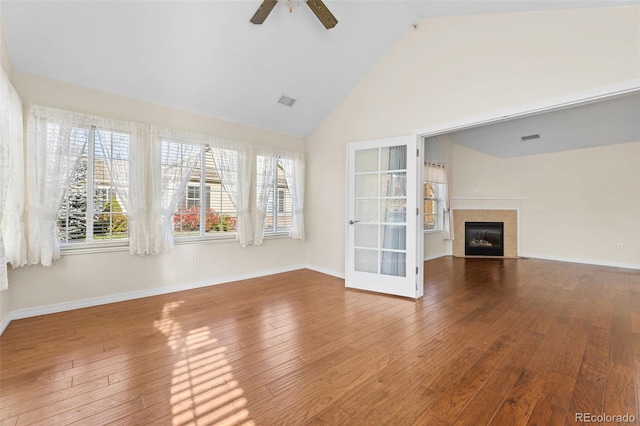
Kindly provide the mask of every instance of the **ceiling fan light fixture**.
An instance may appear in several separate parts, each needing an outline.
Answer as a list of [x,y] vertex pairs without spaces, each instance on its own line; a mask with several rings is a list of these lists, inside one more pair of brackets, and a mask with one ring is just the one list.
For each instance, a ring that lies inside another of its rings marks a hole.
[[331,13],[322,0],[263,0],[263,1],[251,19],[250,22],[256,25],[262,24],[278,2],[279,1],[283,3],[288,7],[290,12],[292,12],[294,3],[296,4],[305,3],[311,10],[326,29],[330,29],[336,26],[338,22],[334,15]]
[[301,3],[306,3],[307,0],[280,0],[288,9],[291,14],[293,11],[293,5],[300,6]]
[[282,95],[278,101],[278,103],[282,104],[289,107],[292,107],[296,101],[296,99],[289,97],[285,95]]

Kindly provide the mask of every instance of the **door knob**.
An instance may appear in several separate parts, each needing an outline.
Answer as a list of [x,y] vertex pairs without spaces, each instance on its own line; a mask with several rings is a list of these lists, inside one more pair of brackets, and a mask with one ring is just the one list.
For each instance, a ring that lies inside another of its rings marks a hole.
[[354,220],[350,220],[349,223],[351,225],[361,222],[359,220],[355,220],[354,222]]

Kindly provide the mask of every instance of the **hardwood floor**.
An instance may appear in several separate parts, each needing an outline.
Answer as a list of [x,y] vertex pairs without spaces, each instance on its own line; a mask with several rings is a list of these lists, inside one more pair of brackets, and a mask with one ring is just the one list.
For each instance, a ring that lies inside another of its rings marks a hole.
[[0,338],[0,425],[55,424],[181,425],[304,424],[347,425],[520,424],[551,425],[576,423],[576,413],[634,416],[638,425],[640,378],[640,271],[537,260],[491,259],[462,259],[447,257],[426,262],[425,297],[416,301],[344,289],[342,280],[307,270],[12,322]]

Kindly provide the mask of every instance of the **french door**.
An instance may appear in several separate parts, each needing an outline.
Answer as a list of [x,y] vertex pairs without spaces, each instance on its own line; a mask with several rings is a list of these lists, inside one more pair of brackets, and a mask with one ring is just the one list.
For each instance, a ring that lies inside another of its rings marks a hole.
[[348,175],[346,271],[346,287],[415,298],[423,296],[422,271],[422,256],[423,234],[418,225],[420,215],[418,199],[418,166],[420,159],[418,148],[418,138],[413,135],[353,143],[348,145]]

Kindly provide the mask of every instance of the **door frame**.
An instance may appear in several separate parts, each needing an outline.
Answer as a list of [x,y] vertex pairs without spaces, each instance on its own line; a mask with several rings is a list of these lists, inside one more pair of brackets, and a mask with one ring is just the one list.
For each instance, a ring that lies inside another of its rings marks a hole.
[[[638,78],[567,95],[548,99],[539,102],[526,104],[512,108],[445,123],[431,127],[416,130],[412,133],[422,141],[426,138],[450,133],[462,130],[484,126],[535,115],[589,104],[616,98],[640,92],[640,78]],[[424,259],[419,262],[420,275],[424,277]],[[419,184],[423,181],[424,168],[419,168],[420,179]],[[452,244],[450,240],[448,250],[448,254],[452,253]],[[421,157],[423,157],[424,145],[420,144]],[[419,202],[422,213],[423,204]],[[424,253],[424,245],[420,251]],[[421,243],[424,244],[424,237]]]

